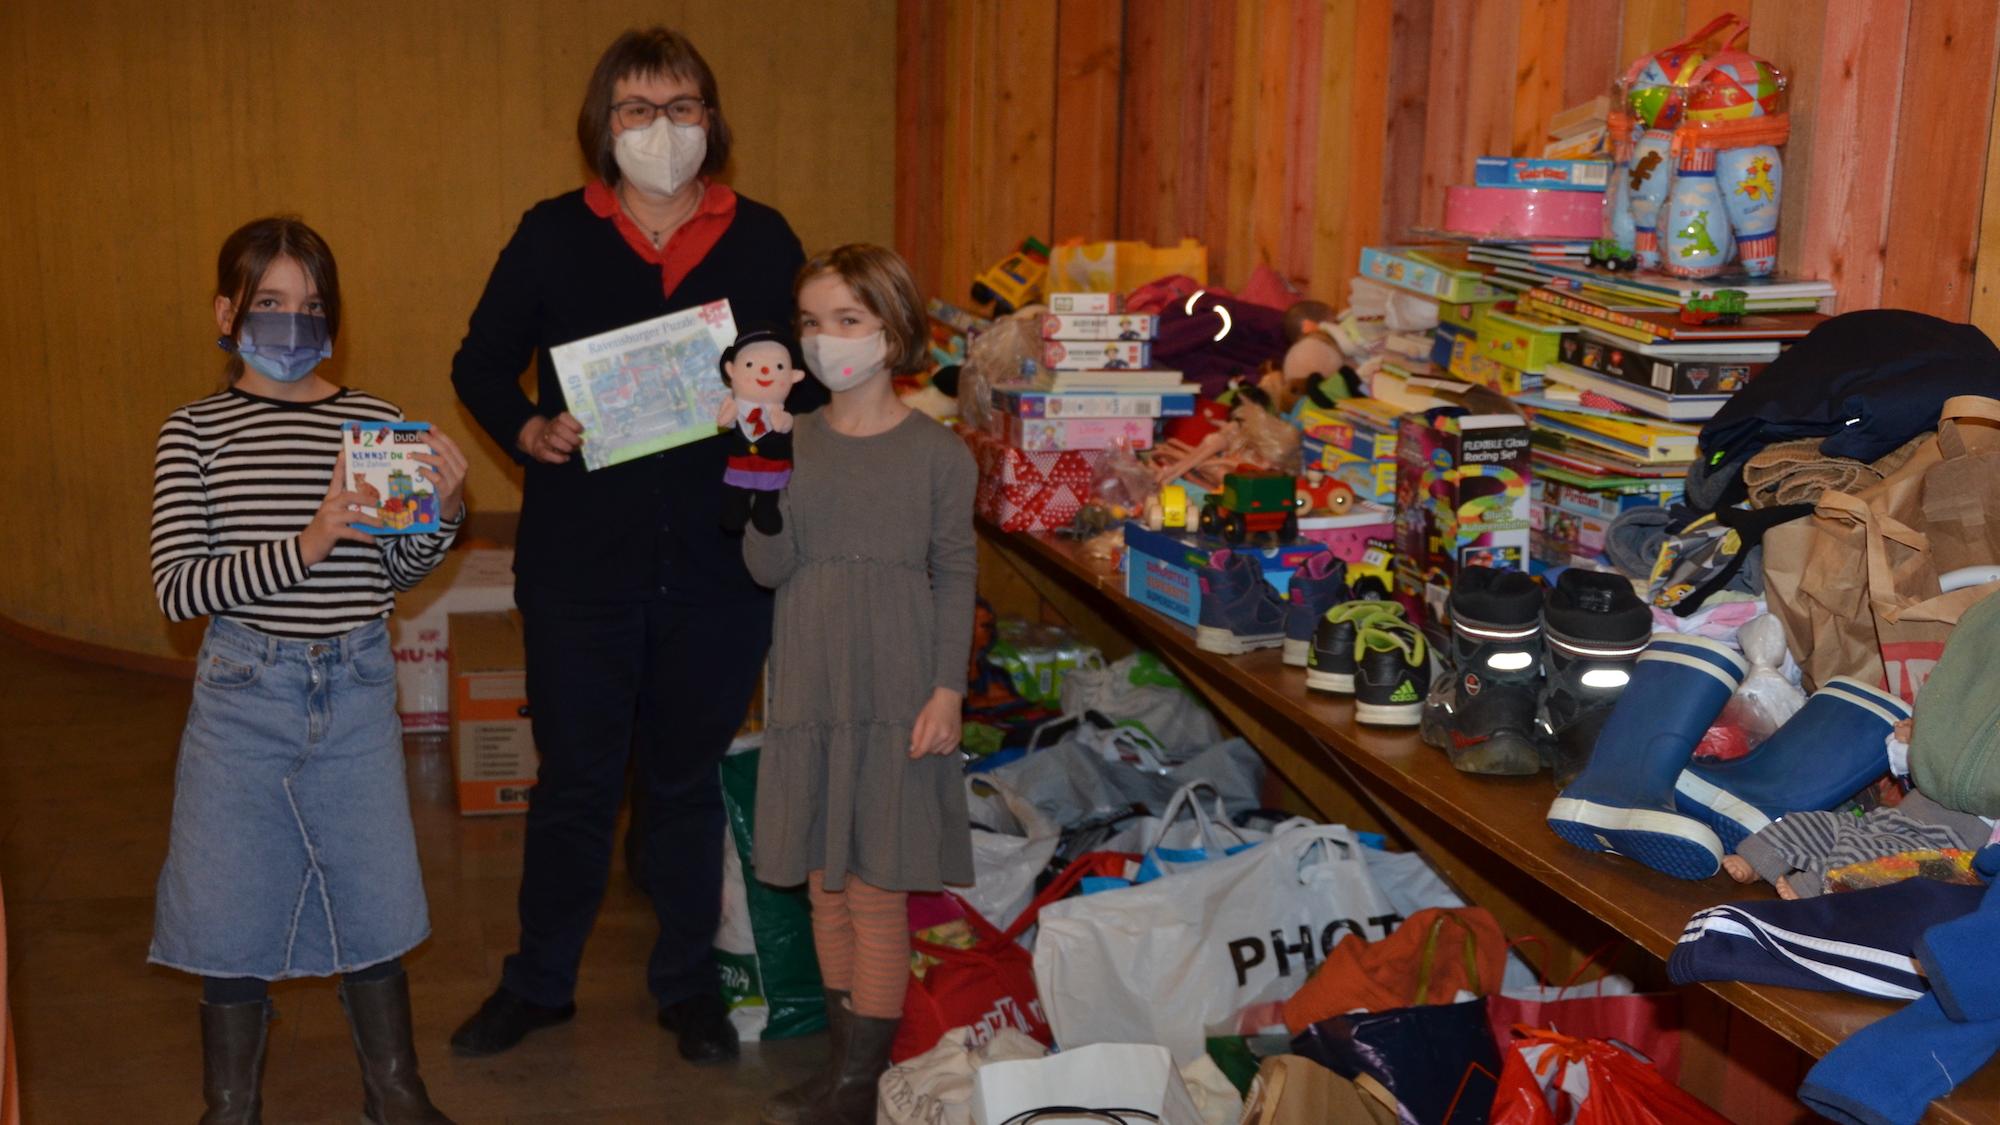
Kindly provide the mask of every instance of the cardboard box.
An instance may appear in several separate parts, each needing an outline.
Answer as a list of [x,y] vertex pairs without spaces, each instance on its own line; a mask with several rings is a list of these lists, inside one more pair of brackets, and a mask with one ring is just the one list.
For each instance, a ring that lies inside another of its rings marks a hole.
[[1337,409],[1307,406],[1299,412],[1299,426],[1306,437],[1316,439],[1328,446],[1366,460],[1393,460],[1396,454],[1397,435],[1394,429],[1381,429],[1360,421]]
[[975,502],[975,511],[1005,531],[1040,531],[1068,526],[1089,495],[1096,470],[1108,454],[1101,451],[1027,452],[1012,448],[994,436],[977,431],[964,432],[980,472]]
[[397,663],[399,714],[406,733],[444,733],[450,730],[452,689],[449,671],[449,617],[453,613],[512,609],[514,584],[512,549],[456,549],[447,552],[436,569],[413,589],[398,595],[395,610],[389,620],[392,650]]
[[1029,419],[1011,415],[1002,415],[1003,437],[1012,448],[1032,452],[1078,450],[1083,451],[1112,450],[1122,446],[1135,450],[1149,449],[1153,446],[1154,424],[1150,418],[1081,418]]
[[1703,395],[1732,393],[1741,389],[1766,368],[1772,356],[1660,356],[1649,347],[1588,332],[1565,335],[1559,346],[1559,359],[1587,371],[1669,394]]
[[1360,563],[1372,543],[1393,543],[1395,532],[1394,511],[1389,507],[1365,502],[1338,516],[1307,516],[1300,519],[1300,537],[1322,544],[1337,557],[1350,564]]
[[1537,502],[1608,522],[1624,512],[1633,508],[1662,506],[1663,497],[1653,493],[1621,493],[1613,491],[1589,489],[1539,477],[1531,485],[1531,496]]
[[1572,160],[1537,158],[1514,158],[1499,156],[1483,156],[1475,158],[1475,185],[1493,187],[1553,189],[1602,193],[1608,188],[1611,162],[1599,160]]
[[1045,342],[1043,358],[1045,366],[1058,371],[1087,371],[1136,369],[1149,367],[1150,343],[1143,341],[1115,340],[1050,340]]
[[[1198,569],[1213,551],[1228,545],[1221,541],[1194,536],[1177,536],[1149,530],[1140,524],[1126,523],[1124,565],[1128,597],[1188,626],[1198,624],[1200,593]],[[1311,555],[1328,550],[1324,545],[1308,540],[1281,548],[1235,548],[1260,562],[1266,580],[1281,594],[1287,593],[1292,572]]]
[[1475,344],[1477,353],[1497,363],[1532,374],[1539,374],[1559,359],[1560,343],[1565,336],[1574,332],[1573,326],[1568,329],[1543,321],[1494,310],[1486,315]]
[[1599,517],[1581,514],[1544,503],[1533,503],[1530,508],[1531,531],[1567,545],[1576,553],[1596,556],[1603,554],[1609,522]]
[[1158,318],[1153,314],[1091,315],[1050,313],[1040,318],[1042,334],[1045,339],[1072,340],[1152,340],[1157,336]]
[[1397,545],[1399,555],[1426,591],[1440,579],[1447,585],[1463,567],[1473,565],[1525,570],[1529,559],[1531,435],[1524,419],[1512,414],[1479,414],[1431,419],[1415,414],[1403,417],[1399,432],[1397,488]]
[[1317,468],[1330,474],[1356,491],[1359,500],[1389,507],[1394,507],[1396,494],[1397,461],[1393,458],[1372,458],[1355,455],[1314,437],[1304,437],[1301,443],[1302,469]]
[[518,611],[451,614],[453,706],[452,751],[459,806],[462,816],[524,812],[539,769],[526,700],[523,634]]
[[1191,416],[1195,411],[1197,395],[1193,392],[1139,392],[1125,393],[1110,391],[1047,392],[995,387],[992,394],[993,406],[1002,414],[1031,419],[1080,418],[1150,418]]

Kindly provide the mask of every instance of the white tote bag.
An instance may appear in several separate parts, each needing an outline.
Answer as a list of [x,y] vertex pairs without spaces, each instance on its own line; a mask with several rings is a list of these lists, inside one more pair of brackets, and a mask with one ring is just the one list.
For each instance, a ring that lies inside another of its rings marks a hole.
[[958,893],[994,926],[1005,930],[1032,899],[1037,878],[1049,864],[1059,844],[1061,829],[1053,820],[1003,782],[989,775],[966,778],[968,804],[974,824],[971,837],[975,885]]
[[971,1125],[975,1071],[991,1063],[1042,1058],[1048,1051],[1038,1042],[1012,1027],[1003,1027],[984,1043],[975,1044],[970,1028],[959,1027],[946,1032],[933,1049],[886,1070],[878,1082],[877,1125]]
[[1283,824],[1268,843],[1143,884],[1053,903],[1043,909],[1033,959],[1038,989],[1057,1042],[1066,1049],[1096,1043],[1162,1043],[1182,1065],[1204,1053],[1206,1034],[1250,1033],[1283,1022],[1277,1006],[1290,996],[1337,941],[1352,931],[1371,941],[1384,936],[1400,921],[1373,880],[1352,831],[1341,825]]
[[[1166,1050],[1160,1046],[1107,1042],[1064,1052],[1041,1059],[987,1064],[974,1074],[973,1120],[976,1125],[1111,1125],[1206,1125]],[[1060,1112],[1065,1108],[1099,1112],[1090,1113]]]

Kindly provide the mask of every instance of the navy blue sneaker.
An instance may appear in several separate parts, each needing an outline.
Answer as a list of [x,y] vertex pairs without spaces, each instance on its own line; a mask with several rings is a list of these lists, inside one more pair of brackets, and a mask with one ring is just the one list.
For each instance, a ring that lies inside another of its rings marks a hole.
[[1279,593],[1264,577],[1261,567],[1253,557],[1226,548],[1213,551],[1207,564],[1199,569],[1201,592],[1196,633],[1197,647],[1204,651],[1234,655],[1262,648],[1280,647],[1284,643],[1287,608]]
[[1282,659],[1285,664],[1298,667],[1307,667],[1317,625],[1329,610],[1349,599],[1345,562],[1328,551],[1312,554],[1293,571],[1287,591],[1287,617]]

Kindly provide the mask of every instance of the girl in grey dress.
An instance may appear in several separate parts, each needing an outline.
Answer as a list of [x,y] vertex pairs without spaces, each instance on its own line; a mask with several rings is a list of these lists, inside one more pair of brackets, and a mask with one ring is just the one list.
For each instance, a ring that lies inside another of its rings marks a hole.
[[923,302],[907,266],[889,250],[850,244],[808,262],[796,287],[806,366],[833,392],[831,404],[795,423],[795,470],[781,503],[782,531],[746,534],[744,555],[753,578],[777,591],[771,670],[771,709],[760,766],[754,854],[757,877],[773,885],[809,884],[816,946],[829,999],[833,1053],[824,1071],[766,1105],[767,1123],[874,1122],[876,1080],[886,1064],[910,970],[905,894],[972,882],[969,828],[957,748],[973,621],[975,550],[971,520],[976,471],[968,449],[952,432],[899,402],[891,375],[921,369],[928,344]]

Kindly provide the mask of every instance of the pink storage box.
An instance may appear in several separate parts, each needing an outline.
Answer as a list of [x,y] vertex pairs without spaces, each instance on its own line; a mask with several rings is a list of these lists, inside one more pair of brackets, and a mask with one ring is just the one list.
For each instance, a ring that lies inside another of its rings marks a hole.
[[1486,237],[1515,238],[1596,239],[1603,233],[1605,195],[1601,192],[1508,188],[1461,185],[1447,187],[1444,222],[1449,231]]

